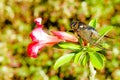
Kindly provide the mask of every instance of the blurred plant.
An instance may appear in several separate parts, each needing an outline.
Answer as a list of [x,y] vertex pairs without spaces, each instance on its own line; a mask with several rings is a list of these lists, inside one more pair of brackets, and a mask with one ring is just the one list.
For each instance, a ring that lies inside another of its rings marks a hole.
[[45,49],[40,52],[40,56],[38,53],[38,58],[35,58],[35,59],[27,57],[26,52],[26,48],[30,41],[29,36],[28,36],[32,29],[33,31],[34,25],[33,20],[38,17],[41,16],[43,17],[42,23],[44,24],[44,31],[45,29],[47,33],[50,30],[57,30],[66,31],[70,29],[70,20],[77,18],[79,20],[83,22],[88,23],[91,18],[97,18],[98,23],[96,24],[96,28],[98,31],[104,26],[108,25],[113,26],[114,24],[114,29],[107,35],[114,37],[114,39],[109,39],[105,38],[103,39],[107,39],[105,44],[103,44],[105,48],[108,47],[112,49],[112,51],[106,51],[105,55],[107,60],[106,61],[105,65],[106,65],[104,69],[102,70],[97,71],[96,78],[100,79],[101,80],[116,80],[116,78],[120,79],[118,74],[120,69],[120,37],[120,0],[99,0],[99,2],[96,0],[0,0],[0,37],[0,79],[5,80],[12,80],[10,79],[22,80],[26,79],[31,80],[41,80],[45,77],[38,73],[43,73],[44,70],[44,74],[51,80],[59,80],[57,79],[64,80],[70,80],[74,78],[77,80],[86,80],[89,71],[87,66],[76,65],[73,63],[69,63],[64,65],[57,70],[53,70],[53,67],[54,61],[64,54],[71,51],[75,50],[73,47],[73,50],[67,49],[61,49],[53,48],[50,46],[45,45]]
[[[94,46],[93,48],[88,42],[87,46],[83,46],[81,45],[82,41],[83,40],[79,39],[79,44],[71,43],[69,42],[78,42],[78,39],[74,36],[65,32],[57,31],[52,31],[52,33],[56,36],[53,36],[49,35],[42,30],[43,26],[41,23],[42,19],[41,18],[37,18],[36,20],[35,18],[35,22],[37,26],[31,33],[30,36],[31,37],[33,42],[28,45],[28,55],[31,57],[36,58],[37,56],[38,51],[39,51],[44,47],[48,45],[55,45],[56,43],[56,47],[58,47],[64,49],[68,49],[72,51],[68,54],[62,56],[55,62],[54,69],[58,69],[61,66],[65,64],[70,62],[73,59],[76,64],[79,62],[81,65],[86,66],[88,64],[90,72],[89,77],[90,80],[94,80],[95,79],[96,69],[95,71],[94,67],[98,69],[103,69],[105,60],[105,58],[103,54],[104,53],[100,53],[101,50],[102,49]],[[108,26],[109,27],[103,27],[99,32],[101,36],[100,38],[102,38],[113,28]],[[95,28],[96,24],[96,20],[94,19],[95,20],[91,20],[89,24],[91,26],[94,28]]]

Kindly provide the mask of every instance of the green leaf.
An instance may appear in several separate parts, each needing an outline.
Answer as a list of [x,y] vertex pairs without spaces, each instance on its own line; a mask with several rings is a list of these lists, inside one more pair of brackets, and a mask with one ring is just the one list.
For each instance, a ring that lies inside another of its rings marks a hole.
[[80,45],[75,44],[66,42],[62,42],[58,44],[58,46],[64,49],[68,49],[75,50],[81,49]]
[[87,54],[85,55],[84,56],[81,62],[82,65],[85,66],[89,60],[89,55]]
[[74,64],[75,62],[77,64],[79,60],[81,55],[85,53],[82,51],[78,52],[80,53],[76,53],[74,60]]
[[102,50],[101,49],[97,47],[92,48],[94,47],[88,47],[88,49],[86,49],[90,52],[94,52]]
[[104,26],[106,27],[102,27],[99,32],[100,35],[103,36],[107,34],[113,27],[111,26]]
[[58,59],[57,60],[54,65],[54,69],[56,69],[65,64],[69,62],[70,62],[71,58],[72,60],[75,54],[73,52],[72,54],[68,54],[64,55]]
[[96,27],[96,19],[92,19],[89,23],[89,27],[90,26],[94,28]]
[[101,57],[104,62],[106,59],[104,55],[99,53],[98,53]]
[[90,60],[93,66],[98,69],[102,69],[104,66],[104,60],[102,55],[96,52],[92,53],[93,52],[89,52]]
[[99,32],[99,33],[101,37],[95,42],[97,43],[109,32],[112,28],[112,26],[106,26],[108,27],[103,27]]

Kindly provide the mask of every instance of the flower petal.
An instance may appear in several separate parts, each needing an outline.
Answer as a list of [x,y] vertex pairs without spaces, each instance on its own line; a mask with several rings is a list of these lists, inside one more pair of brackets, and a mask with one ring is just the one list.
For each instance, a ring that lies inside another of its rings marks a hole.
[[46,33],[41,29],[43,28],[38,27],[36,28],[31,32],[30,36],[33,42],[34,41],[39,41],[43,43],[57,43],[61,41],[61,39],[59,39],[59,38],[55,36],[51,36]]
[[45,40],[45,37],[48,36],[42,29],[41,27],[38,27],[34,29],[30,34],[31,39],[34,41],[38,41]]
[[65,32],[59,31],[51,31],[54,35],[63,40],[73,42],[78,42],[78,39],[73,35]]
[[29,44],[27,50],[28,55],[31,57],[36,58],[37,56],[38,51],[42,49],[42,48],[46,45],[39,42],[33,42]]

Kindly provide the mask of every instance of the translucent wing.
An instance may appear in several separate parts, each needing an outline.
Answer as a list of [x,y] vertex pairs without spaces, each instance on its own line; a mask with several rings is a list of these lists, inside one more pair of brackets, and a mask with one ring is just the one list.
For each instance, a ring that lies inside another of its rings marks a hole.
[[78,35],[83,39],[89,43],[93,44],[95,41],[95,40],[99,39],[100,36],[99,35],[92,27],[85,27],[87,28],[77,29],[77,31]]

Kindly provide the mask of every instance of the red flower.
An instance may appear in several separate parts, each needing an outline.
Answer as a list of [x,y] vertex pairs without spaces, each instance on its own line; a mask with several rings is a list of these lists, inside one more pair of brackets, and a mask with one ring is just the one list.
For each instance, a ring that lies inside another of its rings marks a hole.
[[46,44],[42,44],[38,42],[33,41],[35,42],[30,43],[28,46],[28,47],[27,51],[29,56],[34,58],[38,57],[37,56],[38,51],[42,49],[45,45]]
[[69,34],[65,32],[59,31],[51,31],[52,33],[60,39],[71,42],[78,42],[78,39],[73,35]]
[[65,41],[76,42],[78,41],[76,37],[65,32],[57,31],[52,31],[52,33],[56,36],[51,36],[46,33],[42,30],[42,26],[43,27],[41,23],[42,19],[41,18],[37,18],[36,20],[35,18],[35,22],[37,26],[30,34],[30,36],[33,42],[28,45],[28,47],[27,51],[29,56],[35,58],[37,57],[38,50],[39,51],[43,48],[49,44],[49,45],[53,45],[61,41]]

